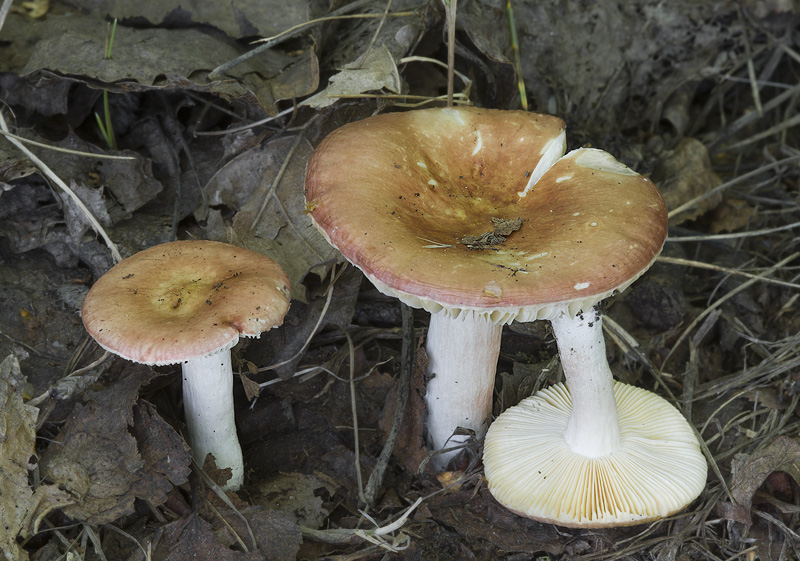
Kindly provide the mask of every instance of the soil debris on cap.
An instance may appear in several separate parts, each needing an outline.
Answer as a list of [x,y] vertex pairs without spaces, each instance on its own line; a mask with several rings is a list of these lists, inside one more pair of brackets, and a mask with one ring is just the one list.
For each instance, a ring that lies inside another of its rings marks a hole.
[[521,217],[514,219],[507,219],[492,217],[492,222],[494,227],[493,231],[483,233],[479,236],[468,235],[461,238],[461,243],[472,249],[486,249],[504,242],[509,235],[521,228],[523,221]]

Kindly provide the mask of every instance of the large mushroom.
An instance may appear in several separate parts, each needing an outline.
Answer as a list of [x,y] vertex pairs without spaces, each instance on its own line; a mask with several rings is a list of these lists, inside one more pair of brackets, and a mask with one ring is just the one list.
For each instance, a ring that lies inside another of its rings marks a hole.
[[[543,241],[543,250],[557,252],[566,275],[562,288],[553,294],[550,318],[557,341],[566,383],[548,388],[503,412],[491,426],[485,439],[484,464],[489,489],[498,501],[513,511],[534,519],[574,527],[600,527],[636,524],[664,517],[681,509],[697,497],[706,483],[706,463],[695,434],[683,416],[670,403],[651,392],[614,382],[606,357],[601,314],[595,305],[607,294],[622,290],[647,270],[660,251],[668,229],[665,203],[652,183],[599,150],[577,150],[565,156],[537,183],[536,190],[559,217],[559,227],[567,235],[554,245]],[[592,201],[593,208],[573,212],[572,201]],[[580,252],[569,248],[569,242],[582,246]]]
[[[555,117],[524,112],[468,108],[443,108],[380,115],[343,126],[326,137],[313,154],[306,173],[306,200],[310,217],[335,248],[360,269],[379,290],[432,313],[426,346],[431,377],[426,392],[429,441],[435,451],[463,441],[452,436],[457,427],[465,427],[481,437],[488,426],[502,324],[559,317],[566,301],[571,315],[622,289],[635,279],[627,267],[649,266],[663,243],[663,203],[652,184],[599,150],[577,150],[565,156],[564,122]],[[641,233],[626,234],[632,225],[658,223],[659,232],[649,238]],[[596,174],[607,179],[602,188],[586,188],[585,180]],[[434,464],[444,469],[451,454],[440,454]],[[597,260],[599,246],[610,250],[606,257]],[[656,195],[656,200],[638,195],[639,189]],[[616,222],[605,219],[615,213]]]
[[93,285],[83,304],[82,319],[89,334],[105,349],[131,361],[152,365],[182,364],[184,408],[190,444],[194,458],[201,464],[210,452],[219,468],[230,468],[233,474],[224,487],[234,491],[242,485],[244,473],[242,455],[235,428],[232,388],[233,380],[230,351],[241,337],[258,337],[262,332],[281,325],[289,305],[289,284],[287,276],[278,264],[266,256],[228,244],[211,241],[177,241],[154,246],[123,260],[108,271]]

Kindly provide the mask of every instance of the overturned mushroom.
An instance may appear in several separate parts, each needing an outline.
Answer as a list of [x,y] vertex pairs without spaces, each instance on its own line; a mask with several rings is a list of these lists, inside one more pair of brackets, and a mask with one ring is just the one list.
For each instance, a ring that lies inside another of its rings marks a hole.
[[[559,227],[565,234],[558,250],[565,275],[561,289],[553,295],[550,315],[566,381],[542,391],[503,412],[491,426],[485,440],[484,463],[489,489],[499,502],[514,511],[537,520],[575,527],[598,527],[636,524],[663,517],[683,508],[701,493],[706,479],[706,463],[692,428],[674,407],[654,393],[614,382],[606,357],[601,315],[595,305],[605,296],[625,288],[648,269],[660,251],[668,229],[665,203],[652,183],[599,150],[575,150],[557,162],[537,184],[537,191],[548,193],[553,214],[559,214]],[[591,200],[594,207],[577,209],[568,201]],[[570,241],[592,251],[575,252],[569,248]]]

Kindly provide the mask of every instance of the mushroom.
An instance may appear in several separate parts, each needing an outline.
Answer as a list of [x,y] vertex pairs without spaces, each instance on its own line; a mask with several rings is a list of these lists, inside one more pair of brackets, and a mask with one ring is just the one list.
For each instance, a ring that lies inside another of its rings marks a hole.
[[225,487],[231,490],[239,489],[243,481],[243,459],[235,428],[232,388],[233,379],[230,352],[240,337],[258,337],[262,332],[281,325],[289,305],[289,283],[285,272],[271,259],[258,253],[220,242],[195,240],[164,243],[144,250],[120,262],[103,275],[91,288],[83,304],[82,317],[86,329],[101,347],[131,361],[152,365],[182,364],[183,400],[190,445],[195,460],[202,465],[207,455],[212,453],[219,468],[231,468],[232,474]]
[[[647,270],[660,252],[667,233],[666,205],[652,183],[599,150],[575,150],[558,161],[536,185],[536,190],[560,216],[559,227],[566,234],[557,245],[545,244],[561,258],[564,286],[550,295],[553,301],[549,315],[559,348],[566,384],[555,384],[503,412],[489,428],[484,445],[484,465],[488,488],[498,501],[511,510],[535,520],[573,527],[603,527],[636,524],[658,519],[682,509],[699,495],[705,485],[707,468],[696,435],[684,417],[668,402],[649,391],[614,382],[606,357],[601,314],[595,305],[606,296],[625,288]],[[591,201],[592,208],[575,209],[573,201]],[[579,253],[569,246],[569,240],[582,246]]]
[[[526,321],[557,316],[562,308],[551,304],[567,282],[571,292],[604,298],[630,278],[613,267],[604,268],[604,279],[583,287],[584,274],[568,263],[594,256],[590,220],[598,220],[619,193],[572,196],[574,189],[562,190],[564,197],[558,200],[549,192],[561,190],[561,175],[554,178],[548,190],[539,188],[540,180],[565,152],[564,121],[555,117],[519,111],[505,111],[464,107],[432,109],[379,115],[346,125],[330,133],[315,150],[306,171],[306,204],[311,219],[330,242],[382,292],[432,313],[426,343],[430,378],[426,391],[428,440],[434,451],[457,445],[467,437],[452,437],[458,427],[469,429],[480,439],[488,426],[502,326],[514,320]],[[650,220],[654,209],[634,205],[638,220]],[[454,453],[436,455],[433,465],[443,470]],[[580,152],[567,161],[579,160]]]

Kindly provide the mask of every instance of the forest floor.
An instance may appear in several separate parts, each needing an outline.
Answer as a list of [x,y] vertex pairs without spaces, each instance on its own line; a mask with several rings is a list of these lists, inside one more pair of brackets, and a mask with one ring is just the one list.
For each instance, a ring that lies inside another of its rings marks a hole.
[[[417,309],[406,323],[397,301],[380,293],[322,239],[307,217],[303,195],[305,166],[314,148],[332,129],[377,113],[443,105],[447,88],[445,13],[440,0],[361,0],[345,4],[320,0],[201,3],[34,0],[13,5],[0,30],[0,343],[0,549],[8,560],[441,560],[800,560],[800,302],[798,100],[800,93],[800,16],[794,4],[769,0],[660,2],[512,1],[513,20],[503,0],[463,0],[456,6],[455,103],[555,114],[566,120],[569,147],[601,147],[657,184],[669,206],[670,230],[662,255],[649,272],[607,306],[608,359],[617,379],[656,392],[680,409],[700,435],[709,466],[707,487],[687,509],[654,523],[615,529],[568,529],[512,515],[491,497],[483,477],[479,441],[470,445],[448,473],[434,473],[424,443],[424,346],[428,314]],[[247,471],[242,490],[225,494],[216,484],[225,474],[193,465],[184,439],[178,367],[148,367],[105,355],[84,330],[79,309],[91,285],[114,264],[113,243],[123,258],[161,242],[189,238],[225,241],[270,255],[290,274],[293,302],[283,326],[234,348],[236,418]],[[545,321],[504,327],[494,414],[562,378],[554,338]],[[380,457],[395,418],[401,380],[409,380],[410,393],[388,462]],[[73,195],[97,218],[109,240],[95,233]],[[409,378],[402,376],[404,347],[417,350]],[[222,67],[260,44],[257,56]]]

